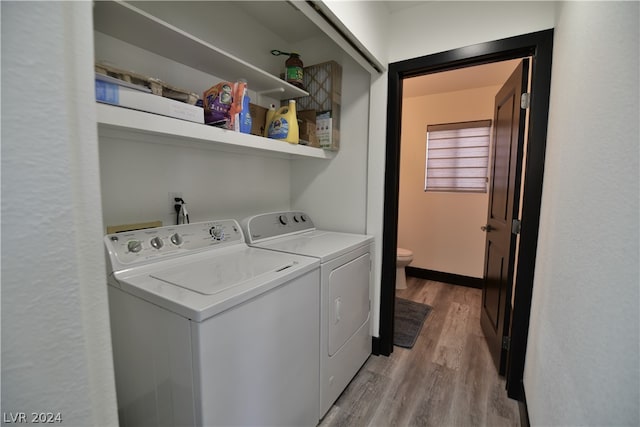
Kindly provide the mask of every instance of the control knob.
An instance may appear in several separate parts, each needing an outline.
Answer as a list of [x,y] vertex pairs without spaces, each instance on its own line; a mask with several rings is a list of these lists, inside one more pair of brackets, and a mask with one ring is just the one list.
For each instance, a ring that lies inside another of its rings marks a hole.
[[182,236],[180,234],[176,233],[175,232],[172,236],[171,234],[170,240],[173,244],[177,246],[181,244],[182,244],[183,240]]
[[210,234],[214,239],[219,240],[223,240],[224,236],[224,231],[221,227],[217,226],[214,226],[210,228]]
[[141,251],[142,249],[142,242],[138,240],[132,240],[127,243],[127,247],[129,251],[133,253],[137,253]]
[[287,225],[288,221],[286,215],[280,215],[278,219],[281,225]]
[[159,249],[163,247],[164,243],[160,237],[157,236],[153,238],[150,241],[151,246],[155,248],[155,249]]

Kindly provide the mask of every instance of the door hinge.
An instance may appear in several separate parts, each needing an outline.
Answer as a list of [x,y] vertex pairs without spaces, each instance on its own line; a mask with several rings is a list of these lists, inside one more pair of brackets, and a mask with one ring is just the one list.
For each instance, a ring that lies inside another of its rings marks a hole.
[[516,234],[516,235],[520,234],[521,226],[521,221],[518,219],[513,219],[512,222],[512,234]]
[[508,351],[510,350],[510,337],[508,336],[503,336],[502,339],[502,349]]
[[521,105],[521,109],[528,109],[530,106],[530,93],[526,92],[521,94],[521,101],[520,99]]

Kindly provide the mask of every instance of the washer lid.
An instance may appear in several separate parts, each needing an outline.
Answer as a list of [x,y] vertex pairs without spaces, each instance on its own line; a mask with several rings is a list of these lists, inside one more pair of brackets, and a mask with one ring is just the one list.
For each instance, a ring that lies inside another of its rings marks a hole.
[[154,271],[148,276],[166,283],[197,292],[203,295],[213,295],[234,287],[264,274],[282,272],[296,265],[297,261],[292,260],[288,257],[284,258],[279,254],[266,252],[246,251],[240,257],[238,253],[220,255],[209,259],[186,262],[184,264]]
[[364,245],[368,244],[373,240],[373,236],[318,230],[273,239],[252,245],[252,246],[294,254],[297,254],[319,258],[323,263],[342,255]]
[[109,276],[109,284],[113,286],[194,321],[199,322],[293,280],[318,268],[320,263],[318,259],[292,254],[282,253],[244,246],[239,246],[213,251],[206,251],[187,256],[179,257],[116,272]]

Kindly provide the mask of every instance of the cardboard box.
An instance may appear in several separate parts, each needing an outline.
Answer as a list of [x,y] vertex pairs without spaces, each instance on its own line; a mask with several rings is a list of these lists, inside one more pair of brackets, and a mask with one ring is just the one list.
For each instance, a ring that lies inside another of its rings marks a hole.
[[316,121],[316,117],[317,113],[316,110],[310,109],[312,110],[307,110],[297,111],[296,113],[297,117],[299,120],[312,122],[314,125]]
[[264,136],[264,134],[266,123],[266,114],[268,109],[258,105],[250,103],[250,111],[252,122],[251,134],[259,136]]
[[316,135],[316,123],[306,120],[299,120],[299,138],[301,144],[313,147],[320,148],[320,145]]
[[327,150],[336,151],[339,149],[339,130],[335,128],[335,122],[331,111],[326,111],[322,112],[319,112],[316,117],[316,134],[320,147]]
[[299,127],[299,136],[301,144],[313,147],[320,148],[319,142],[316,135],[316,110],[305,110],[297,112],[298,123]]

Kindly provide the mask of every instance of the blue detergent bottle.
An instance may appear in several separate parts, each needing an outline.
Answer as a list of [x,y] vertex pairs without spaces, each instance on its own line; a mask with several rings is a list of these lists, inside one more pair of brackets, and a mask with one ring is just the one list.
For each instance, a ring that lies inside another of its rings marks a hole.
[[239,129],[241,133],[247,133],[247,134],[251,133],[252,123],[252,118],[250,112],[250,98],[247,94],[245,88],[245,92],[243,97],[243,101],[242,110],[239,115],[240,124]]

